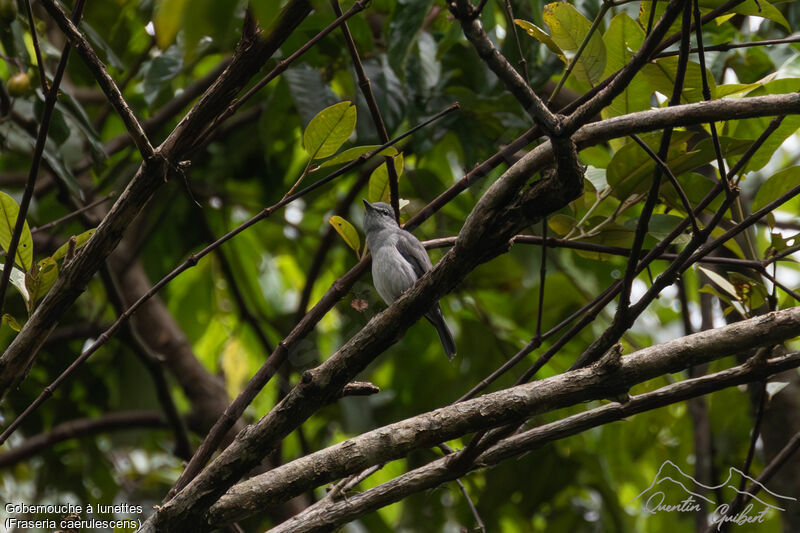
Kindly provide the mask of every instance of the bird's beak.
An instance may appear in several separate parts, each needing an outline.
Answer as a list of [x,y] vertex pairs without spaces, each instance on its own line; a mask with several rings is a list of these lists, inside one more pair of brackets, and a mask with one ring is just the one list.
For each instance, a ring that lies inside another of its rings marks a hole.
[[374,210],[373,206],[365,199],[362,199],[363,202],[368,212]]

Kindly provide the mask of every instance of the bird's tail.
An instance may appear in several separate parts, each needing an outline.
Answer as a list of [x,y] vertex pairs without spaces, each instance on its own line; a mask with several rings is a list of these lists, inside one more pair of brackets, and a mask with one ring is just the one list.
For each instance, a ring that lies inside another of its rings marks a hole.
[[455,342],[443,315],[440,307],[437,303],[431,311],[424,316],[436,329],[445,352],[446,356],[451,360],[456,356],[456,349]]

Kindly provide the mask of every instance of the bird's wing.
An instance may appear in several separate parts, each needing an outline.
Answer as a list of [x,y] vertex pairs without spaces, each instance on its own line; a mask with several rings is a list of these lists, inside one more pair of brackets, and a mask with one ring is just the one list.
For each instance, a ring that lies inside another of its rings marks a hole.
[[432,263],[426,251],[420,241],[412,234],[402,229],[399,234],[396,246],[399,252],[413,268],[418,278],[433,267]]

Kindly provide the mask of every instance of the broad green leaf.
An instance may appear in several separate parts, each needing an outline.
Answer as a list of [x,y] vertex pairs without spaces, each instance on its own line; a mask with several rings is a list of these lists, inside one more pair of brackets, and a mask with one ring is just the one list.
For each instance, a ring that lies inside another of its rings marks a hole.
[[740,83],[719,85],[716,89],[716,98],[723,98],[727,96],[730,96],[748,92],[761,86],[762,84],[758,82],[745,84]]
[[[724,246],[734,253],[738,258],[743,259],[747,258],[743,251],[735,239],[728,239],[724,244]],[[716,227],[711,233],[711,238],[719,238],[725,233],[724,229],[720,227]]]
[[[553,42],[562,50],[567,61],[572,62],[581,44],[591,27],[591,22],[585,17],[573,6],[567,3],[556,2],[545,5],[543,16],[545,22],[550,29]],[[573,70],[574,74],[578,80],[593,85],[601,80],[605,69],[606,59],[606,51],[601,36],[596,32],[591,36],[587,45],[578,59]]]
[[[61,145],[69,138],[71,131],[61,111],[56,107],[52,112],[51,121],[47,133],[48,137],[59,146]],[[34,112],[37,117],[41,117],[44,109],[44,99],[36,98],[34,105]]]
[[[24,153],[33,153],[36,140],[30,133],[15,123],[10,121],[0,122],[0,138],[3,138],[4,145],[3,149],[14,150]],[[43,154],[43,158],[48,164],[55,174],[70,190],[74,194],[76,198],[83,198],[83,193],[68,165],[66,165],[59,150],[58,150],[50,143],[46,143]]]
[[433,0],[405,0],[399,3],[390,20],[388,30],[388,43],[387,56],[389,65],[396,73],[404,73],[406,64],[412,56],[412,51],[418,41],[418,35],[422,30],[426,17],[433,5]]
[[739,300],[739,296],[734,285],[729,282],[725,277],[709,269],[700,266],[696,267],[701,271],[721,289],[725,291],[735,299]]
[[161,0],[157,5],[153,20],[155,31],[156,41],[158,45],[162,50],[166,50],[174,41],[177,34],[182,24],[184,11],[187,6],[188,0]]
[[547,218],[548,227],[557,234],[562,236],[568,234],[577,224],[577,220],[570,216],[558,213]]
[[286,5],[288,0],[280,0],[277,2],[274,0],[252,0],[247,4],[255,16],[258,23],[261,28],[269,28],[276,19],[285,5]]
[[[637,144],[632,142],[627,144],[616,152],[608,166],[606,175],[608,184],[614,189],[614,195],[621,200],[626,199],[632,192],[636,191],[640,182],[652,175],[655,164],[646,152]],[[668,163],[675,157],[685,152],[686,143],[692,136],[691,132],[675,131],[672,135],[667,159]],[[655,152],[657,153],[661,138],[661,133],[641,135],[642,140]]]
[[[9,280],[12,285],[18,290],[27,304],[29,304],[30,300],[30,295],[26,287],[25,280],[25,273],[19,269],[12,266],[12,271]],[[2,273],[4,265],[0,263],[0,273]]]
[[[16,223],[19,212],[19,206],[13,198],[4,192],[0,192],[0,247],[7,251],[10,245],[14,228]],[[31,268],[33,261],[33,243],[32,236],[27,221],[25,221],[16,252],[15,263],[21,267],[23,271],[27,271]]]
[[[664,57],[656,60],[645,65],[642,70],[642,74],[654,89],[667,97],[671,97],[674,85],[678,61],[678,57]],[[689,60],[681,94],[681,103],[692,103],[699,102],[704,99],[702,89],[702,78],[699,64]],[[716,97],[716,85],[712,74],[706,68],[706,73],[712,100]]]
[[351,223],[339,216],[332,216],[328,219],[330,224],[343,239],[349,247],[355,251],[358,256],[360,247],[360,239],[357,231]]
[[[607,77],[625,66],[633,55],[641,46],[645,37],[644,32],[635,20],[624,13],[620,13],[612,19],[603,37],[606,50],[606,64],[603,76]],[[603,118],[623,115],[631,112],[644,110],[650,108],[650,97],[652,89],[642,75],[636,75],[628,85],[612,102],[609,106],[602,111]]]
[[[687,172],[677,176],[678,181],[689,200],[690,206],[695,207],[708,194],[715,185],[716,181],[704,175],[694,172]],[[686,210],[674,186],[669,181],[664,181],[661,186],[660,191],[660,195],[666,204],[682,213],[686,214]],[[706,212],[713,213],[718,210],[724,198],[724,195],[718,195],[705,209]]]
[[[369,153],[380,147],[380,145],[368,145],[350,148],[321,163],[316,169],[337,165],[350,162],[365,154]],[[395,156],[399,152],[393,147],[387,147],[379,152],[376,156]]]
[[[651,217],[648,224],[648,229],[647,233],[659,241],[667,237],[685,218],[667,214],[654,213]],[[629,219],[622,225],[626,228],[635,231],[638,223],[638,219]],[[688,242],[690,237],[685,233],[678,236],[673,242],[675,244],[684,244]]]
[[623,12],[618,14],[610,21],[607,29],[602,38],[605,45],[606,55],[605,76],[611,75],[626,65],[634,54],[640,49],[645,37],[645,33],[635,20]]
[[530,35],[546,46],[549,50],[557,55],[564,60],[564,53],[552,39],[548,33],[534,24],[528,21],[520,19],[514,19],[514,23],[526,31]]
[[714,287],[709,284],[707,284],[700,288],[698,292],[710,294],[716,297],[721,301],[726,303],[730,305],[734,304],[729,295],[719,291]]
[[146,69],[143,82],[144,98],[148,105],[152,105],[165,86],[180,73],[183,67],[183,51],[176,45],[170,47],[151,61]]
[[[740,172],[741,175],[761,169],[769,162],[775,152],[787,138],[796,132],[800,126],[800,116],[790,114],[785,117],[777,128],[760,147]],[[774,117],[759,117],[751,119],[728,121],[724,129],[726,135],[738,138],[755,140],[762,134]],[[774,94],[785,94],[800,90],[800,81],[796,78],[789,78],[770,81],[748,93],[746,97]],[[733,158],[732,162],[738,160]]]
[[795,166],[790,168],[777,172],[761,185],[756,194],[751,209],[754,213],[790,190],[800,185],[800,166]]
[[356,108],[350,101],[345,101],[333,105],[321,111],[310,121],[303,134],[303,141],[304,147],[312,160],[325,158],[333,155],[350,136],[355,128],[356,120]]
[[[656,164],[636,143],[625,146],[616,153],[608,170],[608,182],[614,189],[614,195],[621,200],[627,198],[630,194],[644,192],[647,188]],[[678,176],[696,169],[716,159],[712,140],[708,138],[700,140],[690,151],[686,151],[683,144],[687,139],[686,132],[673,132],[667,163],[673,174]],[[750,142],[724,137],[720,139],[723,156],[726,160],[745,151],[750,146]],[[659,149],[652,143],[661,134],[652,134],[642,138],[655,153]]]
[[[90,229],[76,236],[76,240],[75,249],[76,251],[84,245],[87,244],[86,243],[96,230],[97,229]],[[69,245],[69,241],[60,247],[55,251],[51,257],[55,261],[59,261],[64,258],[67,252]]]
[[[741,15],[760,17],[770,20],[779,24],[784,27],[787,31],[791,32],[792,30],[789,24],[781,12],[766,0],[748,0],[730,9],[730,12]],[[714,9],[721,6],[726,3],[726,0],[699,0],[700,7],[706,9]]]
[[55,282],[58,276],[58,267],[56,261],[51,257],[47,257],[36,264],[34,271],[26,274],[25,283],[30,295],[30,306],[46,294]]
[[92,45],[95,51],[99,51],[100,58],[108,65],[110,65],[117,69],[121,70],[125,70],[125,64],[117,55],[112,48],[95,29],[83,18],[79,25],[80,29],[85,33],[87,38]]
[[[388,170],[385,162],[375,169],[370,177],[368,189],[368,200],[372,203],[380,201],[390,203],[390,188]],[[402,175],[404,164],[403,154],[401,153],[393,158],[395,168],[398,178]]]

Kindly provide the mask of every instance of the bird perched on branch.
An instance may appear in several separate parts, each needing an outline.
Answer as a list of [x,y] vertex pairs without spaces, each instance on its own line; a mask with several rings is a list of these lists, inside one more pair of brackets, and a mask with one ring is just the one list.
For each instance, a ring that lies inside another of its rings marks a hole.
[[[411,233],[399,227],[395,219],[392,207],[383,202],[370,203],[363,199],[366,208],[365,229],[367,242],[372,255],[372,274],[375,287],[378,293],[388,306],[428,271],[433,268],[432,262],[420,241]],[[424,316],[436,328],[448,359],[452,359],[456,353],[455,343],[443,316],[439,303],[435,302],[431,308]]]

